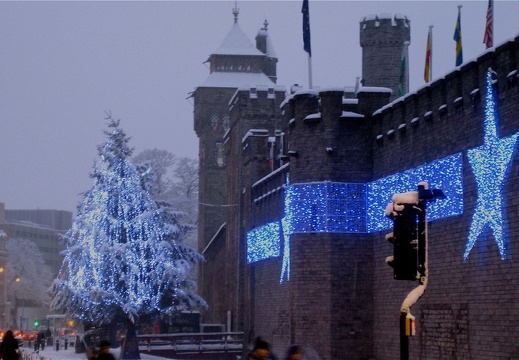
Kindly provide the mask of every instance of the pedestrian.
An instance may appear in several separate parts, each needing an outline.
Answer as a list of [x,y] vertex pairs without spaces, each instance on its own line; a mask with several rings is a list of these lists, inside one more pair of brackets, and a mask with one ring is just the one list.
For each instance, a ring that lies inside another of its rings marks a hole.
[[102,340],[100,343],[100,349],[98,353],[97,354],[96,360],[116,360],[114,356],[110,353],[110,343],[106,340]]
[[287,350],[284,360],[301,360],[303,355],[303,350],[301,346],[297,345],[291,345]]
[[37,335],[37,340],[36,340],[38,344],[37,348],[42,350],[42,352],[45,348],[45,333],[42,329]]
[[4,335],[2,342],[0,344],[0,353],[3,360],[19,360],[20,352],[18,342],[15,338],[12,331],[8,330]]
[[257,337],[255,341],[254,347],[252,351],[248,354],[247,360],[270,360],[275,358],[271,353],[270,348],[268,342],[267,342],[260,337]]

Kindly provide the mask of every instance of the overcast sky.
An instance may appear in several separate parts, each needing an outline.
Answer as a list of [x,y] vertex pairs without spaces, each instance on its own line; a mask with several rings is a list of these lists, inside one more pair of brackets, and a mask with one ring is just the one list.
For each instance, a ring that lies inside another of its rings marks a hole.
[[[74,211],[82,193],[92,187],[91,174],[98,147],[105,139],[105,112],[110,111],[130,137],[136,152],[156,148],[184,157],[198,158],[198,140],[193,129],[192,102],[186,100],[188,94],[210,74],[205,60],[222,42],[232,26],[234,1],[0,1],[0,200],[9,209],[53,209]],[[406,15],[411,21],[410,70],[410,92],[415,91],[424,85],[423,79],[426,39],[429,25],[433,25],[433,79],[442,76],[455,67],[455,43],[452,38],[457,16],[457,5],[462,4],[462,31],[464,60],[476,59],[485,49],[483,39],[487,1],[332,1],[310,0],[313,79],[314,86],[354,86],[356,77],[361,76],[361,49],[359,45],[359,22],[365,15],[389,13]],[[265,19],[278,59],[278,84],[289,86],[296,83],[308,86],[307,56],[302,47],[302,30],[301,1],[239,1],[239,25],[252,42]],[[495,1],[495,45],[519,35],[519,1]]]

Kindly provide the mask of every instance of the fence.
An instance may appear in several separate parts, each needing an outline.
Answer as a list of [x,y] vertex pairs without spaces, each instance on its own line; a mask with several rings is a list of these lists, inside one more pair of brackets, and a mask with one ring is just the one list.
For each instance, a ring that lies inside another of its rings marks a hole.
[[154,334],[138,335],[139,348],[141,352],[157,355],[182,357],[187,355],[191,358],[195,358],[199,355],[210,354],[229,354],[233,358],[234,354],[240,354],[243,346],[243,332],[217,332],[213,333],[192,333],[170,334]]

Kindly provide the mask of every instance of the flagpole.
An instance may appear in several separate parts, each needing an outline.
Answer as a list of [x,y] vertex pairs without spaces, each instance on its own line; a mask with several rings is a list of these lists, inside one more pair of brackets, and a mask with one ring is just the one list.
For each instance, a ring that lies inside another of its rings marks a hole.
[[405,86],[405,92],[406,94],[409,93],[409,86],[410,81],[409,76],[409,63],[408,65],[409,59],[409,47],[410,43],[409,41],[405,41],[404,43],[405,51],[406,62],[405,77],[406,81]]
[[312,89],[313,85],[312,84],[312,66],[311,57],[309,53],[308,56],[308,67],[309,89]]
[[310,27],[309,4],[309,0],[303,0],[302,10],[301,11],[303,15],[303,27],[302,25],[303,33],[303,41],[304,47],[303,45],[305,51],[308,55],[308,75],[309,89],[312,89],[312,77],[311,54],[311,38]]

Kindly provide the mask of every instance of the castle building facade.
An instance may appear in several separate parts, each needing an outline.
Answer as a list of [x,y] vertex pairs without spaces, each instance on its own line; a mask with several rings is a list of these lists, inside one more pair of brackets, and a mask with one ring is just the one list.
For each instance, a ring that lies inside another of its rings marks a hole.
[[[519,197],[519,162],[516,149],[519,138],[519,37],[500,45],[416,92],[396,97],[400,69],[398,62],[410,37],[410,23],[403,15],[367,17],[360,22],[360,38],[363,51],[363,83],[359,88],[341,87],[315,90],[287,89],[265,81],[234,84],[220,109],[229,117],[229,127],[211,141],[222,144],[223,167],[219,183],[204,168],[207,152],[201,154],[201,203],[210,203],[210,193],[202,197],[204,183],[223,193],[217,219],[201,205],[200,223],[216,222],[199,230],[199,241],[207,261],[202,265],[200,291],[209,304],[204,321],[225,323],[230,316],[229,330],[244,331],[247,344],[260,335],[273,344],[274,351],[281,355],[288,344],[299,343],[313,348],[322,360],[349,359],[399,359],[399,316],[405,297],[418,286],[418,281],[397,281],[384,260],[394,251],[385,237],[392,229],[392,223],[383,213],[393,194],[416,190],[418,182],[426,181],[431,188],[441,188],[447,197],[428,206],[428,281],[424,294],[410,309],[416,320],[416,336],[409,339],[410,359],[493,359],[517,357],[519,306],[515,300],[519,294],[519,263],[515,260],[519,247],[517,234]],[[209,128],[211,117],[197,117],[199,109],[195,100],[195,129]],[[195,91],[201,102],[204,90],[212,100],[222,89],[200,87]],[[207,150],[209,135],[198,129],[202,149]],[[388,68],[376,65],[388,59],[398,59]],[[379,45],[384,56],[376,57]]]

